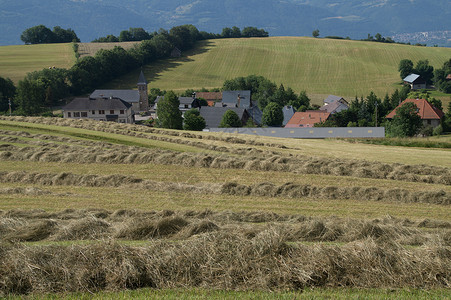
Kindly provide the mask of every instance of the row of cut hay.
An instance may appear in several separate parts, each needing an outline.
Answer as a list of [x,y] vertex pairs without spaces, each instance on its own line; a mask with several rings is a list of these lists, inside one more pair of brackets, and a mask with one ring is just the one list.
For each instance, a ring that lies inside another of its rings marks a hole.
[[[38,219],[75,220],[83,218],[93,217],[105,220],[112,223],[119,222],[123,222],[129,219],[141,219],[158,220],[162,218],[174,216],[180,216],[189,220],[211,220],[218,224],[245,223],[257,224],[260,223],[284,223],[293,224],[305,222],[309,222],[313,220],[344,220],[348,223],[349,219],[343,219],[336,217],[325,218],[315,217],[307,217],[303,215],[292,215],[278,214],[273,212],[253,211],[244,211],[240,212],[226,211],[213,211],[208,209],[200,211],[196,211],[190,210],[177,212],[172,210],[152,211],[146,211],[130,209],[121,209],[114,211],[110,211],[98,208],[89,208],[87,209],[67,209],[60,211],[48,211],[41,209],[32,209],[30,210],[16,209],[5,211],[0,210],[0,218],[29,220]],[[387,215],[389,216],[372,220],[370,221],[375,224],[394,225],[408,227],[428,228],[432,229],[436,228],[451,229],[451,222],[426,219],[418,221],[413,221],[406,218],[402,219]]]
[[14,188],[0,188],[0,195],[3,194],[14,194],[33,195],[38,195],[51,194],[51,192],[49,191],[43,190],[39,188],[33,187],[16,187]]
[[[18,172],[0,172],[0,182],[7,183],[36,184],[46,186],[57,186],[61,185],[72,186],[105,187],[119,187],[132,185],[136,188],[163,191],[178,191],[187,193],[220,194],[243,196],[279,197],[297,198],[308,197],[322,199],[353,199],[367,201],[393,201],[410,203],[414,202],[432,204],[451,205],[451,195],[443,190],[433,191],[411,191],[404,189],[383,189],[375,187],[346,187],[326,186],[326,187],[288,183],[281,185],[265,182],[249,186],[231,182],[221,184],[201,184],[193,185],[178,183],[158,182],[119,174],[107,175],[82,175],[65,172],[57,174]],[[24,188],[23,192],[28,191]]]
[[[170,142],[181,143],[186,143],[212,150],[229,152],[248,156],[258,154],[261,158],[272,159],[268,156],[276,157],[285,164],[289,164],[297,168],[297,172],[313,174],[327,174],[341,176],[353,176],[369,178],[382,178],[420,182],[436,183],[435,179],[429,177],[433,175],[442,177],[439,181],[451,184],[451,170],[448,168],[444,168],[421,165],[388,164],[363,161],[347,160],[332,160],[323,158],[301,157],[284,157],[274,152],[270,152],[258,150],[252,148],[234,149],[233,151],[224,147],[220,147],[212,145],[204,145],[188,142],[181,140],[172,140],[161,137],[154,137],[157,139],[166,140]],[[81,145],[89,145],[89,141],[82,141]],[[134,126],[129,124],[118,124],[117,126]],[[109,127],[101,127],[102,131],[108,131]],[[130,129],[127,133],[133,133]],[[47,136],[49,140],[53,136]],[[251,151],[255,150],[259,153],[257,153]],[[114,124],[108,126],[116,126]],[[36,135],[38,137],[43,135]]]
[[[217,152],[221,152],[242,155],[259,155],[276,154],[272,152],[261,150],[254,148],[232,148],[205,143],[198,141],[192,141],[167,137],[165,136],[151,135],[129,130],[123,131],[116,130],[106,127],[96,131],[101,131],[111,133],[159,141],[182,145],[188,145],[194,147]],[[104,146],[110,144],[108,143],[96,141],[88,141],[76,139],[70,139],[66,137],[54,136],[42,134],[30,134],[25,132],[15,131],[17,132],[2,130],[0,134],[7,134],[8,136],[3,137],[5,142],[16,142],[19,140],[14,136],[21,136],[36,139],[33,141],[24,141],[21,143],[26,143],[34,145],[48,146],[52,144],[43,142],[42,140],[48,141],[61,142],[87,146],[100,145]]]
[[[444,168],[420,165],[385,164],[383,163],[351,160],[332,160],[324,158],[282,156],[272,152],[258,150],[257,156],[249,156],[254,153],[251,148],[229,150],[226,148],[213,145],[202,145],[187,141],[180,140],[171,142],[190,144],[217,151],[229,152],[240,154],[240,158],[234,157],[235,160],[245,160],[247,165],[246,167],[251,170],[277,170],[290,171],[299,173],[362,177],[367,178],[383,178],[395,180],[444,184],[451,184],[451,170],[448,168]],[[81,141],[80,145],[89,145],[90,141]],[[271,164],[285,165],[283,168],[271,166]],[[137,152],[143,152],[142,148],[134,147]],[[243,163],[238,161],[238,168],[242,167]],[[155,137],[158,139],[167,140],[163,137]],[[184,161],[184,163],[190,165],[190,161]],[[129,149],[133,147],[124,147],[121,149]],[[119,157],[121,158],[125,157],[125,153]],[[29,151],[36,151],[32,147]],[[146,153],[154,153],[151,151],[146,151]],[[191,154],[184,156],[189,158]],[[230,158],[224,159],[230,162]],[[46,137],[51,139],[51,136]]]
[[166,150],[155,150],[136,147],[113,145],[102,145],[84,149],[77,146],[61,145],[55,145],[51,147],[26,147],[15,152],[11,145],[0,150],[0,159],[7,160],[27,160],[49,162],[88,163],[113,163],[142,164],[149,163],[181,165],[192,167],[197,167],[227,169],[240,169],[260,171],[278,171],[305,174],[315,174],[341,176],[348,176],[364,178],[385,179],[451,185],[451,168],[434,168],[427,166],[410,166],[395,164],[386,164],[374,162],[319,159],[311,158],[288,157],[277,155],[263,156],[239,156],[217,155],[202,153],[195,153],[177,152]]
[[[41,117],[12,117],[0,116],[0,120],[35,123],[49,125],[65,126],[69,127],[107,132],[128,135],[134,135],[139,132],[144,133],[149,133],[170,136],[180,137],[192,139],[201,139],[225,142],[231,144],[240,144],[256,146],[263,146],[275,148],[286,148],[286,146],[272,143],[264,143],[253,140],[245,139],[224,135],[204,135],[181,131],[174,131],[148,127],[138,125],[109,122],[110,123],[101,122],[85,119],[74,120],[74,119],[51,118]],[[145,135],[145,137],[149,137],[149,135]]]
[[291,183],[286,183],[282,185],[277,185],[267,182],[256,184],[250,186],[239,184],[235,182],[230,182],[222,185],[221,192],[225,194],[243,196],[250,196],[282,197],[297,198],[306,197],[326,199],[353,199],[371,201],[384,201],[415,202],[446,205],[451,205],[451,195],[443,190],[424,192],[416,192],[403,189],[389,189],[387,190],[375,187],[344,187],[328,186],[324,187],[308,185],[303,185]]
[[[11,172],[0,172],[0,183],[14,183],[29,184],[47,186],[75,186],[98,187],[130,187],[150,190],[169,191],[179,191],[189,193],[220,194],[220,185],[217,184],[193,185],[178,183],[158,182],[119,174],[107,175],[82,175],[65,172],[56,174],[46,173]],[[23,188],[18,190],[10,189],[6,189],[4,193],[16,191],[17,194],[21,191],[30,193],[34,191],[36,195],[39,189],[33,188]]]
[[213,232],[179,243],[161,241],[152,243],[145,247],[133,247],[110,242],[102,242],[85,245],[61,246],[10,246],[0,244],[0,292],[4,295],[13,294],[44,293],[132,289],[145,287],[162,288],[199,288],[233,290],[300,290],[309,287],[394,288],[450,288],[451,276],[451,252],[448,246],[426,246],[418,248],[406,248],[394,243],[377,242],[370,238],[340,246],[320,245],[288,245],[284,234],[270,228],[251,238],[225,232]]
[[[238,221],[232,219],[224,220],[224,213],[216,213],[206,217],[198,213],[196,217],[185,212],[175,213],[167,211],[159,212],[134,212],[118,211],[113,213],[97,211],[77,211],[54,213],[47,214],[59,217],[39,217],[35,214],[22,211],[10,211],[0,217],[0,228],[1,240],[14,242],[83,240],[115,239],[130,240],[144,240],[157,239],[184,240],[197,235],[217,231],[225,232],[232,234],[242,235],[250,239],[258,235],[269,228],[277,229],[284,236],[288,242],[334,242],[347,243],[369,238],[384,242],[391,242],[406,245],[433,245],[451,246],[451,223],[442,221],[424,220],[415,222],[393,218],[366,220],[344,219],[333,217],[323,217],[307,218],[303,216],[286,216],[284,221],[264,223],[258,226],[254,223]],[[263,221],[266,216],[262,213],[236,213],[244,219]],[[420,230],[425,227],[429,227],[428,231]],[[41,216],[46,212],[40,212]]]

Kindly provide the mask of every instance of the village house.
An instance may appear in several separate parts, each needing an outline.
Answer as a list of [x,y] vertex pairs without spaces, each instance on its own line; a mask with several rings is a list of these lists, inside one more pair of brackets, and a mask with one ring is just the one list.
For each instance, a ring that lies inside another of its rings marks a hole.
[[296,111],[295,110],[293,106],[284,106],[282,110],[283,111],[284,119],[282,125],[283,126],[285,126],[291,118],[292,118]]
[[241,121],[243,126],[246,124],[250,117],[249,113],[246,109],[242,108],[234,107],[214,107],[204,106],[200,108],[200,114],[205,120],[206,124],[206,128],[218,128],[226,111],[231,110],[237,114]]
[[216,101],[217,102],[221,102],[222,100],[222,93],[220,92],[196,92],[196,95],[200,100],[201,98],[206,100],[208,104],[208,106],[215,106]]
[[410,85],[411,89],[414,90],[422,89],[426,89],[426,81],[423,79],[422,79],[420,75],[416,74],[411,74],[409,75],[403,79],[404,83]]
[[325,111],[331,114],[334,114],[344,110],[347,110],[349,107],[349,103],[343,98],[338,96],[330,95],[324,100],[324,104],[320,109],[320,110]]
[[171,51],[171,57],[176,58],[181,57],[182,53],[180,49],[176,47]]
[[413,103],[417,106],[417,110],[418,114],[421,118],[424,126],[429,126],[436,127],[440,124],[440,120],[444,117],[444,112],[430,104],[427,100],[423,99],[407,99],[402,102],[391,112],[385,117],[388,119],[393,119],[396,115],[396,110],[404,104],[407,103]]
[[317,111],[310,110],[303,112],[298,112],[294,113],[293,117],[291,118],[285,126],[285,128],[289,128],[310,127],[314,127],[315,124],[320,123],[328,119],[331,114],[327,112],[323,111]]
[[136,113],[146,113],[149,111],[148,98],[148,83],[142,71],[141,72],[138,79],[137,90],[96,90],[90,95],[89,99],[106,98],[116,98],[124,100],[132,105],[132,110]]
[[[179,102],[179,109],[182,113],[182,115],[187,111],[193,108],[198,108],[202,105],[201,104],[200,100],[196,97],[196,92],[195,94],[194,92],[192,97],[178,97]],[[165,96],[158,96],[155,101],[154,109],[157,110],[158,102],[165,98],[163,97]]]
[[100,121],[110,121],[130,124],[134,123],[134,116],[131,104],[121,99],[112,97],[108,98],[98,98],[94,99],[88,98],[76,98],[68,104],[62,108],[64,118],[73,119],[90,119]]
[[235,107],[244,108],[248,108],[252,106],[253,105],[251,101],[251,91],[249,90],[242,90],[240,91],[223,91],[222,94],[222,101],[220,106]]

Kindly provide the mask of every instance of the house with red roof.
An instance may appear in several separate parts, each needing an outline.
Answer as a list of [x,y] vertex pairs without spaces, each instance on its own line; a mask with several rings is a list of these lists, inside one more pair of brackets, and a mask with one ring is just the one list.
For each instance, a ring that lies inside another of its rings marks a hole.
[[440,121],[444,114],[441,110],[437,108],[430,104],[427,100],[423,99],[405,99],[402,103],[386,116],[387,119],[393,119],[396,114],[396,110],[404,104],[410,102],[416,105],[418,109],[418,113],[423,121],[423,126],[431,126],[435,127],[440,125]]
[[295,112],[291,119],[288,122],[285,126],[285,128],[289,128],[310,127],[314,127],[315,124],[320,123],[328,119],[331,114],[329,112],[325,111],[317,111],[310,110],[303,112]]

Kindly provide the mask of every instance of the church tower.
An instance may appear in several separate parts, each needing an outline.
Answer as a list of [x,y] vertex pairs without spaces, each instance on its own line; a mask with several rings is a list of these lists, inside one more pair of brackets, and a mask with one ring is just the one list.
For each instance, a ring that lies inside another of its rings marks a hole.
[[148,84],[142,70],[141,71],[138,81],[137,85],[139,94],[139,110],[142,111],[147,111],[149,110],[148,99]]

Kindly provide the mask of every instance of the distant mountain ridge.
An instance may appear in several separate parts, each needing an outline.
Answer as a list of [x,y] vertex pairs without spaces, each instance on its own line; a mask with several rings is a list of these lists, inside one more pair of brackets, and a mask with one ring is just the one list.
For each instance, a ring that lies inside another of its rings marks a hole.
[[[331,35],[349,37],[356,39],[364,38],[369,34],[381,33],[384,37],[419,32],[451,31],[451,9],[450,0],[421,1],[417,0],[368,0],[363,2],[355,0],[241,0],[190,0],[186,1],[174,0],[111,0],[107,1],[97,0],[0,0],[0,45],[21,44],[20,35],[26,28],[41,24],[51,28],[57,26],[74,29],[83,42],[88,42],[96,38],[110,34],[118,35],[121,31],[133,27],[142,27],[149,32],[162,28],[169,29],[176,25],[193,24],[200,30],[218,33],[225,27],[237,26],[241,28],[251,26],[265,29],[271,36],[310,36],[313,29],[320,29],[320,36]],[[451,40],[444,39],[433,42],[442,46],[451,46]],[[413,38],[410,42],[416,43]]]

